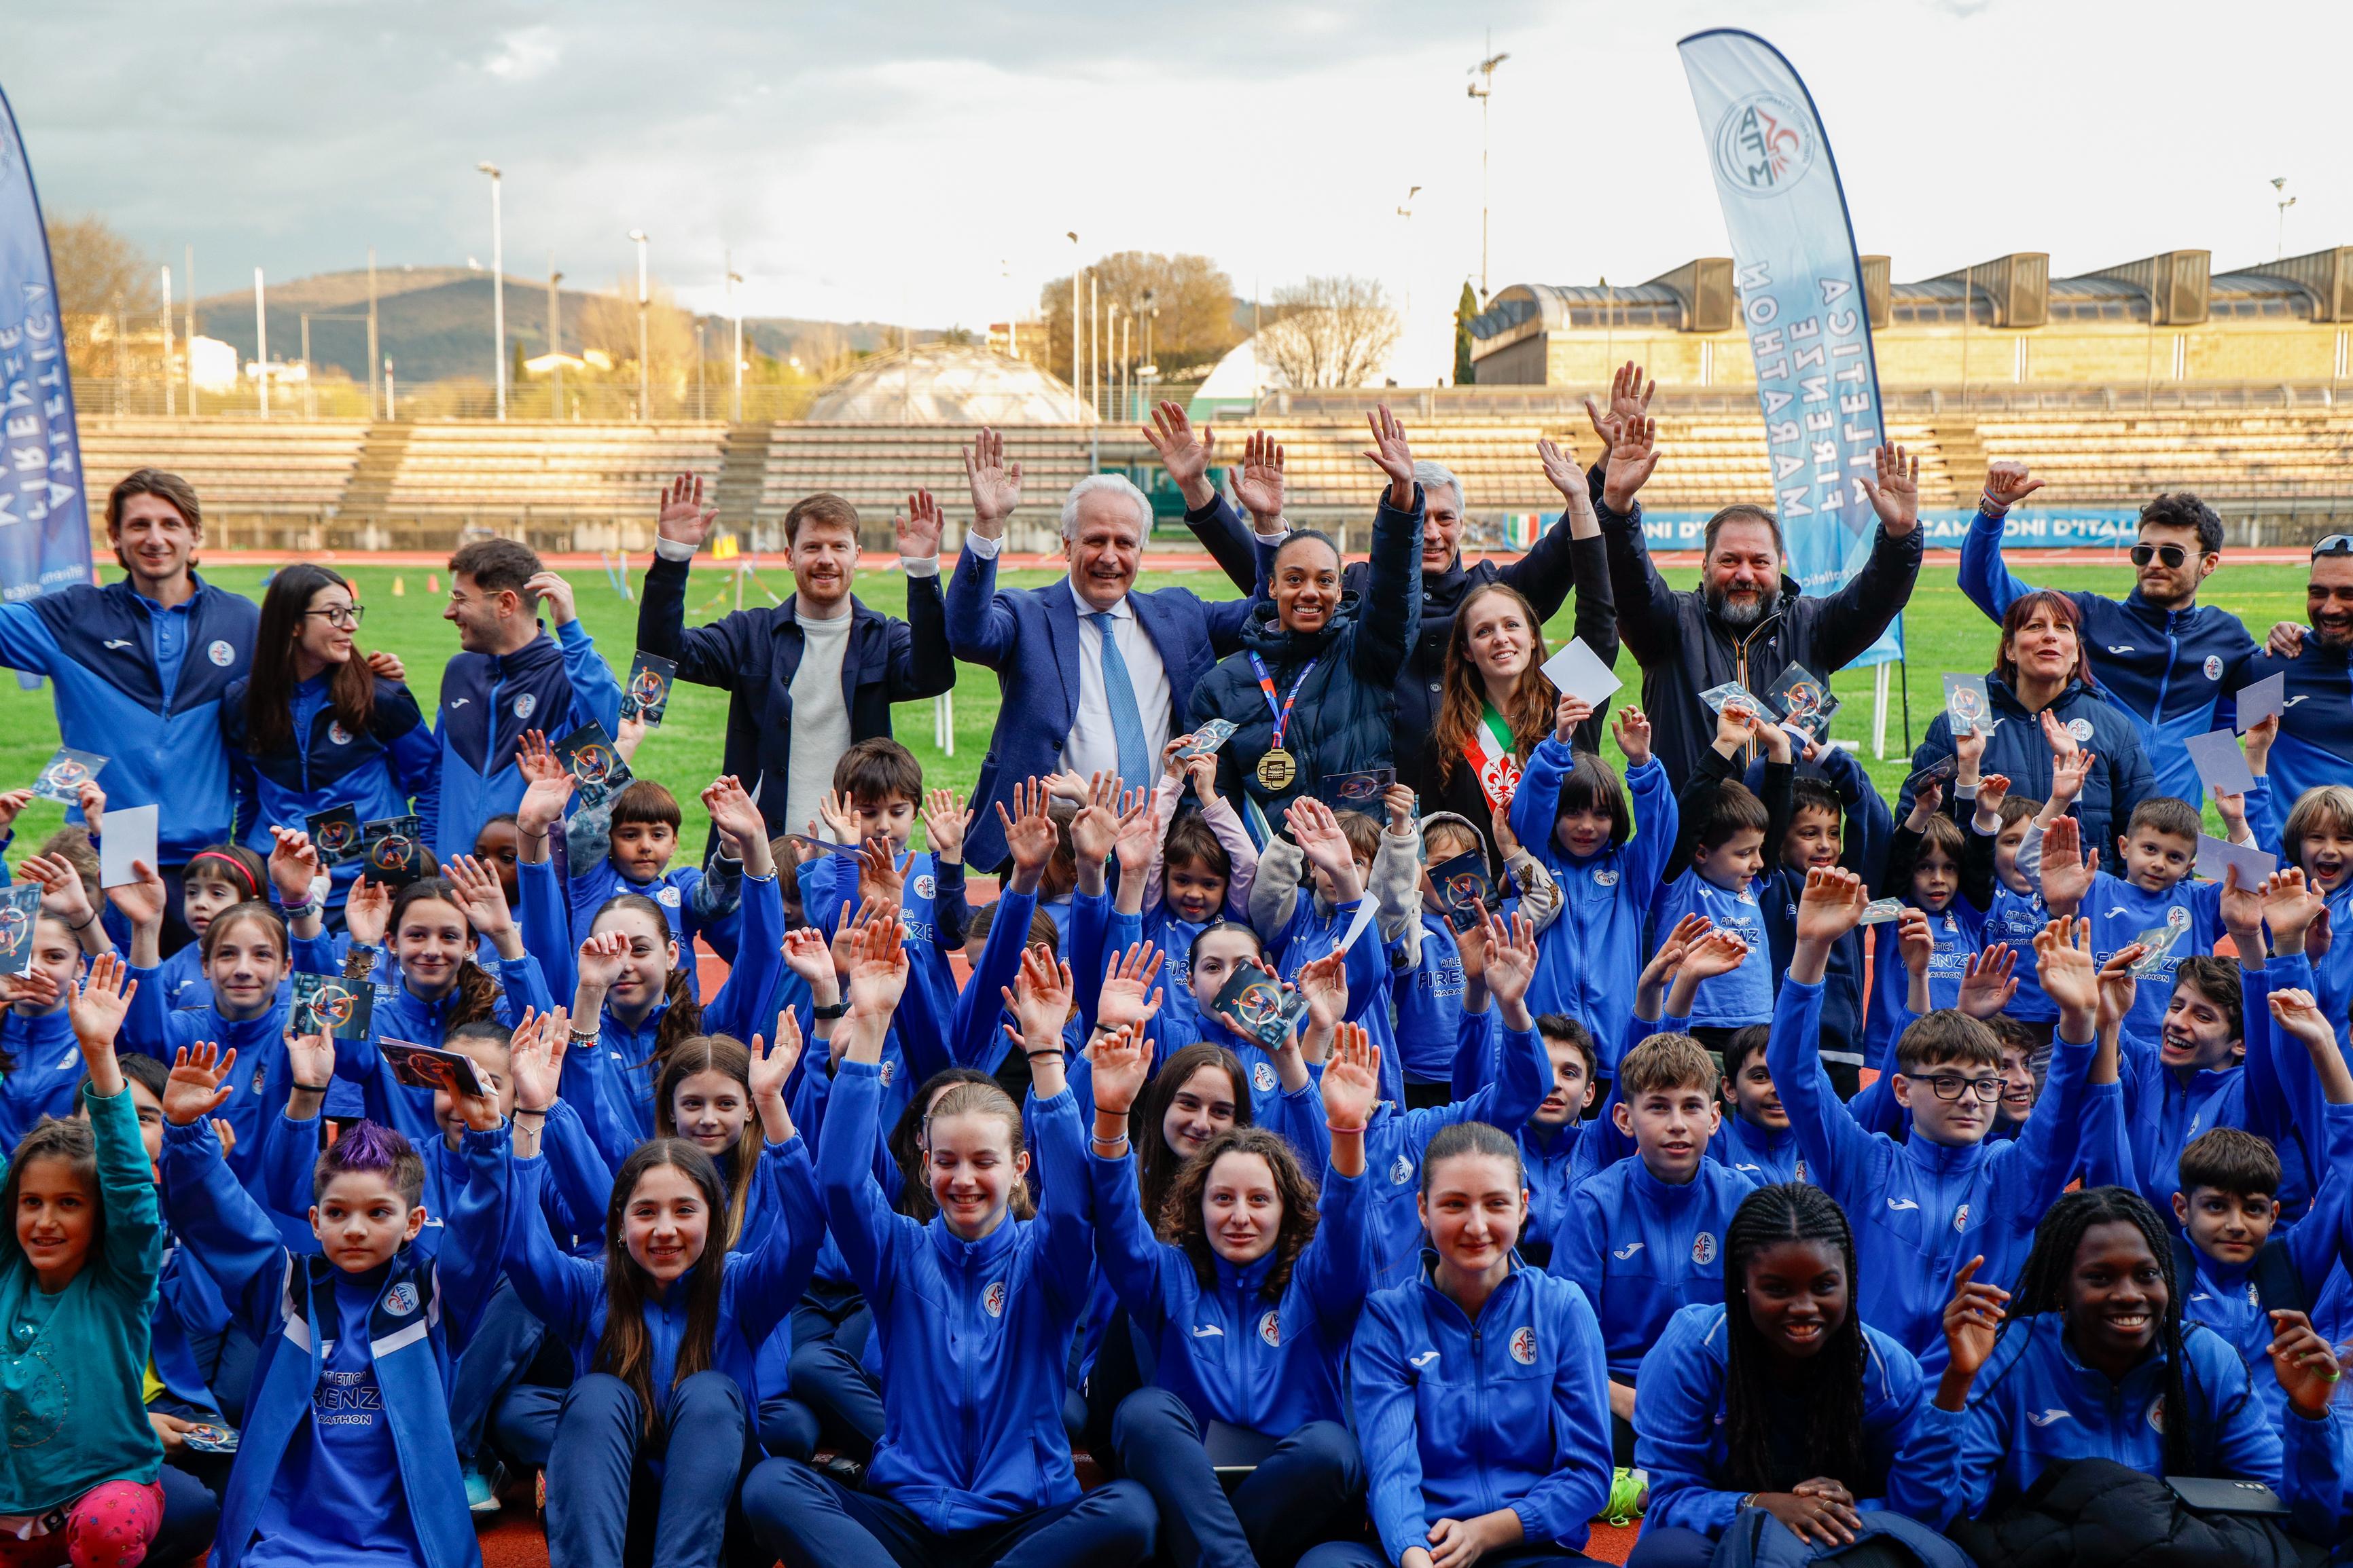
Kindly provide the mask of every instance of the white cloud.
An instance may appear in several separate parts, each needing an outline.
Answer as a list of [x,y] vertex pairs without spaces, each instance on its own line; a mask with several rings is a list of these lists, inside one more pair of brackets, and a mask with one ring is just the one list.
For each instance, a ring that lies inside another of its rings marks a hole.
[[552,27],[542,26],[510,32],[501,37],[498,50],[483,61],[482,68],[490,74],[507,81],[519,82],[533,80],[553,71],[562,60],[562,46]]

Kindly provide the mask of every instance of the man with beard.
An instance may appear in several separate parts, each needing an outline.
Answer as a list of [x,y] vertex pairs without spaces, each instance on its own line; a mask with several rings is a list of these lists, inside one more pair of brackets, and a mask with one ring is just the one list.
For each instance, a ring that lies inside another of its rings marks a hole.
[[[2160,495],[2142,508],[2131,558],[2136,573],[2135,589],[2121,601],[2087,591],[2068,594],[2082,614],[2084,650],[2103,694],[2132,717],[2155,771],[2157,792],[2198,804],[2203,801],[2203,784],[2184,742],[2212,731],[2220,701],[2244,684],[2243,670],[2255,647],[2242,621],[2225,610],[2195,603],[2199,587],[2220,563],[2223,525],[2214,510],[2188,491]],[[2000,553],[2006,511],[2042,487],[2021,462],[1998,461],[1989,466],[1979,508],[1962,545],[1958,584],[1973,603],[1999,624],[2013,601],[2036,590],[2010,574]]]
[[1778,519],[1768,508],[1738,503],[1717,511],[1705,525],[1700,587],[1694,591],[1672,590],[1651,560],[1642,536],[1639,506],[1616,480],[1620,474],[1648,476],[1656,429],[1621,373],[1607,414],[1588,403],[1588,412],[1609,448],[1598,506],[1621,638],[1643,669],[1642,705],[1653,726],[1652,751],[1680,787],[1715,737],[1717,721],[1699,694],[1731,680],[1757,694],[1794,662],[1825,679],[1872,647],[1906,604],[1922,560],[1923,536],[1918,529],[1917,458],[1891,445],[1876,451],[1876,481],[1857,478],[1880,522],[1862,568],[1845,585],[1826,595],[1807,595],[1783,572],[1784,549]]
[[[1431,731],[1441,700],[1447,651],[1456,611],[1475,590],[1495,582],[1515,589],[1528,600],[1540,622],[1548,622],[1580,584],[1573,631],[1606,663],[1615,663],[1619,640],[1605,587],[1607,568],[1600,540],[1574,540],[1567,511],[1519,559],[1500,563],[1487,558],[1465,567],[1461,546],[1467,521],[1463,488],[1458,477],[1440,463],[1425,460],[1415,464],[1415,479],[1424,495],[1421,617],[1417,637],[1394,683],[1397,736],[1421,737]],[[1284,518],[1282,449],[1261,436],[1252,437],[1234,474],[1236,496],[1250,515],[1247,522],[1207,477],[1216,454],[1213,430],[1194,431],[1181,405],[1165,401],[1143,430],[1186,500],[1186,522],[1240,590],[1253,592],[1263,564],[1292,530]],[[1368,597],[1371,563],[1357,560],[1343,568],[1342,593]],[[1578,729],[1577,744],[1598,750],[1608,712],[1599,710]]]
[[2306,603],[2309,627],[2285,622],[2272,628],[2268,647],[2247,663],[2242,686],[2277,673],[2284,673],[2284,709],[2279,736],[2271,752],[2268,778],[2281,814],[2308,789],[2353,778],[2353,536],[2336,532],[2313,545]]

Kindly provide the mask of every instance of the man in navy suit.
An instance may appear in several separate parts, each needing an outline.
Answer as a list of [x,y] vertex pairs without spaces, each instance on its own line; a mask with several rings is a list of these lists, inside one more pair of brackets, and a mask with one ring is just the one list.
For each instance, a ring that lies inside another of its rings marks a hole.
[[985,427],[965,454],[975,513],[945,597],[947,637],[955,658],[997,671],[1002,698],[997,724],[974,790],[975,816],[966,847],[967,863],[979,869],[997,867],[1008,854],[994,805],[1022,780],[1061,773],[1115,772],[1129,787],[1152,787],[1166,741],[1179,733],[1192,689],[1220,658],[1238,650],[1252,600],[1204,601],[1184,587],[1133,591],[1152,517],[1149,499],[1123,476],[1093,474],[1073,486],[1061,505],[1061,532],[1069,575],[1041,589],[998,590],[995,574],[1008,521],[1021,498],[1021,465],[1004,462],[1002,436]]
[[716,509],[703,506],[702,479],[681,473],[667,490],[658,522],[656,558],[647,573],[638,629],[638,650],[676,660],[676,679],[728,690],[731,700],[721,767],[742,781],[779,833],[808,830],[842,753],[857,742],[892,736],[892,704],[939,696],[954,687],[955,670],[943,618],[938,558],[943,517],[928,491],[912,495],[908,516],[894,519],[909,613],[903,621],[867,606],[851,594],[860,555],[860,516],[846,499],[823,492],[802,499],[786,513],[786,528],[796,592],[779,605],[739,610],[691,631],[682,626],[691,561],[714,524]]

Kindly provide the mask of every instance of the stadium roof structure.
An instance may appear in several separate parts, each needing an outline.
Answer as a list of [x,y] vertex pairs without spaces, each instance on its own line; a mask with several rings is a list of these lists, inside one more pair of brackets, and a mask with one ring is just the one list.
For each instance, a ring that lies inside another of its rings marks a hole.
[[976,345],[927,343],[891,350],[862,360],[818,391],[806,418],[812,422],[959,426],[1088,423],[1096,417],[1064,383],[1037,364]]

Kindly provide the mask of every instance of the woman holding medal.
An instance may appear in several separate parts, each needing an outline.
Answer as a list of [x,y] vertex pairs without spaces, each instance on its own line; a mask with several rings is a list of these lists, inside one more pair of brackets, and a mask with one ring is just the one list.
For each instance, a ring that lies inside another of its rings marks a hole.
[[[1500,878],[1513,846],[1506,811],[1531,752],[1554,729],[1559,692],[1542,670],[1546,657],[1540,616],[1520,590],[1497,581],[1470,590],[1456,610],[1448,638],[1441,690],[1431,731],[1400,752],[1399,781],[1417,791],[1422,813],[1451,811],[1471,821],[1485,836],[1491,876]],[[1605,547],[1585,475],[1570,453],[1547,439],[1537,444],[1547,477],[1562,495],[1572,543],[1575,634],[1603,661],[1614,663],[1618,646]],[[1574,739],[1579,750],[1598,752],[1604,714],[1597,713],[1579,726]]]
[[1293,796],[1313,794],[1324,775],[1395,765],[1393,684],[1419,625],[1422,498],[1406,434],[1385,405],[1368,417],[1376,449],[1364,454],[1389,478],[1373,527],[1369,591],[1362,598],[1341,588],[1342,560],[1334,541],[1314,530],[1293,531],[1278,548],[1269,573],[1268,595],[1242,631],[1243,651],[1220,661],[1196,687],[1189,708],[1194,724],[1223,718],[1237,727],[1219,756],[1219,793],[1246,792],[1271,822],[1279,822]]
[[[227,689],[220,710],[236,804],[235,841],[266,857],[273,848],[271,826],[305,831],[313,814],[350,805],[361,824],[417,814],[431,821],[438,791],[438,749],[396,662],[360,653],[355,637],[364,612],[345,578],[323,566],[296,563],[275,573],[262,603],[251,671]],[[362,868],[355,856],[332,863],[332,890],[327,900],[330,927],[340,931],[344,893]]]

